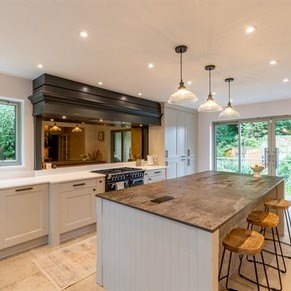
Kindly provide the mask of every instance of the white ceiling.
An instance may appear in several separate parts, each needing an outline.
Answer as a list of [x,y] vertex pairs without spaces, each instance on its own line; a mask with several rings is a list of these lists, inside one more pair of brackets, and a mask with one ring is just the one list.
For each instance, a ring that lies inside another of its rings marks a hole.
[[[232,88],[234,104],[243,104],[291,98],[291,0],[284,0],[165,0],[94,0],[66,0],[0,0],[0,71],[6,73],[33,79],[44,72],[95,85],[101,80],[105,88],[137,96],[137,92],[142,92],[144,98],[166,102],[170,94],[177,90],[179,79],[179,57],[174,51],[175,45],[186,44],[189,48],[184,57],[184,81],[192,80],[192,85],[187,87],[198,95],[199,101],[194,107],[205,101],[208,91],[207,73],[204,69],[204,65],[213,64],[218,68],[213,72],[213,90],[217,92],[216,99],[225,105],[227,89],[224,79],[229,76],[235,78]],[[254,34],[247,35],[244,30],[249,25],[255,25],[257,29]],[[80,38],[79,34],[84,29],[90,36],[85,40]],[[268,65],[271,59],[279,60],[276,66]],[[146,67],[149,62],[155,63],[155,68],[151,70]],[[36,67],[40,62],[46,67],[41,70]],[[290,83],[282,83],[283,78],[290,78]]]

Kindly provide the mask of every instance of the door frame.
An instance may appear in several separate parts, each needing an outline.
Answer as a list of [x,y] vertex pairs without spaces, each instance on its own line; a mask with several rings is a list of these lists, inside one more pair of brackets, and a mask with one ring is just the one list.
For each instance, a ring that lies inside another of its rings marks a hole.
[[[285,115],[283,116],[262,117],[254,118],[248,118],[236,120],[216,121],[212,122],[213,138],[213,162],[215,172],[217,167],[217,160],[216,137],[216,125],[221,124],[238,124],[238,128],[239,136],[238,141],[239,149],[241,145],[241,123],[260,122],[268,122],[268,148],[267,153],[268,159],[267,163],[268,167],[268,175],[276,176],[276,142],[275,127],[276,121],[281,120],[291,119],[291,115]],[[239,174],[241,170],[241,148],[239,151]]]

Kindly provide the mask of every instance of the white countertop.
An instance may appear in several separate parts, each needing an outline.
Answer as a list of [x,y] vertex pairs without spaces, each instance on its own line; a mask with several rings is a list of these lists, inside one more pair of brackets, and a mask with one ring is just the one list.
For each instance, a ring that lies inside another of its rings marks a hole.
[[[50,183],[57,183],[68,182],[72,181],[89,179],[106,177],[105,175],[89,172],[91,171],[84,171],[64,173],[53,173],[53,170],[50,170],[49,174],[45,175],[38,175],[30,177],[23,178],[19,178],[0,180],[0,190],[3,189],[19,187]],[[131,167],[141,168],[147,170],[155,170],[167,168],[168,167],[162,166],[141,166],[139,167],[133,166]],[[104,165],[104,169],[109,168]]]
[[23,178],[0,180],[0,189],[3,189],[19,187],[35,185],[39,184],[54,183],[70,182],[71,181],[88,179],[105,177],[105,175],[95,173],[87,172],[78,172],[74,173],[62,174],[52,175],[42,176],[38,176]]

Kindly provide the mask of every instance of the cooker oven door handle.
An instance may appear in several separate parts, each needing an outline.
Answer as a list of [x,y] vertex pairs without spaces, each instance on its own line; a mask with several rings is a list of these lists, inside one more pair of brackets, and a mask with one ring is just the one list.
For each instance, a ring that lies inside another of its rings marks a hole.
[[134,185],[136,183],[142,182],[145,180],[143,179],[135,179],[137,180],[132,180],[132,183],[130,184]]

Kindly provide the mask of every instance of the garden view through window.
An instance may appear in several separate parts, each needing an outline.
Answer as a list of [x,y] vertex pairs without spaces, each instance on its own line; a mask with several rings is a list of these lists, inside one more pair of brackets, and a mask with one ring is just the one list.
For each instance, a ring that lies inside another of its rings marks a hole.
[[19,103],[10,102],[6,100],[0,100],[0,164],[1,166],[5,165],[18,163],[18,147],[17,143],[18,139],[18,132],[17,127],[19,107]]
[[275,175],[285,177],[285,192],[287,196],[291,196],[291,119],[282,119],[272,120],[267,120],[252,121],[228,123],[219,123],[215,124],[215,170],[220,171],[234,172],[252,174],[251,166],[258,165],[262,165],[266,168],[261,174]]

